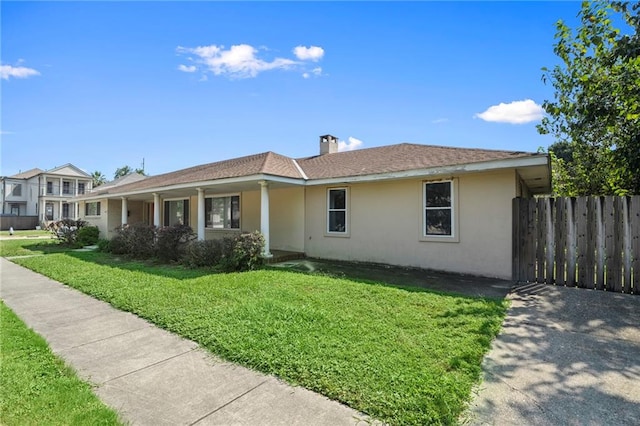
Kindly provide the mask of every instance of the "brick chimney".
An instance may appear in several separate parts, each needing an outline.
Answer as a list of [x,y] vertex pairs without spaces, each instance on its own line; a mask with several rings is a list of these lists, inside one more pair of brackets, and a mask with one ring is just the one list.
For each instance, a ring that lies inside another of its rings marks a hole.
[[334,136],[330,135],[324,135],[320,137],[320,153],[321,155],[334,153],[338,151],[338,138]]

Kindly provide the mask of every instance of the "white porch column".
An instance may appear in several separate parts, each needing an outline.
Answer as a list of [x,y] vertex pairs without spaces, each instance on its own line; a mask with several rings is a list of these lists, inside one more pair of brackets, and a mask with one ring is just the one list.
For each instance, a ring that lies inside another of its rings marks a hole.
[[78,194],[78,179],[75,179],[75,186],[74,195],[77,196]]
[[[63,213],[63,201],[59,201],[58,219],[59,220],[60,220],[64,217],[62,215]],[[55,215],[54,216],[55,218]]]
[[40,195],[45,196],[47,195],[47,177],[45,176],[43,176],[43,180],[44,184],[43,188],[40,189]]
[[272,257],[270,250],[269,223],[269,200],[268,181],[259,181],[261,188],[261,216],[260,214],[261,222],[260,220],[261,227],[260,232],[264,235],[265,243],[263,255],[265,257]]
[[203,188],[197,188],[198,195],[197,208],[198,208],[197,213],[197,238],[202,241],[205,240],[205,193]]
[[126,197],[122,197],[122,202],[121,221],[121,225],[123,226],[127,224],[128,216],[128,201]]
[[76,202],[74,206],[75,219],[77,220],[80,219],[80,214],[79,207],[80,203],[78,202]]
[[59,178],[59,195],[62,196],[63,194],[63,178],[61,178],[63,177]]
[[154,201],[154,226],[159,227],[160,227],[160,214],[161,202],[160,195],[156,193],[153,193]]

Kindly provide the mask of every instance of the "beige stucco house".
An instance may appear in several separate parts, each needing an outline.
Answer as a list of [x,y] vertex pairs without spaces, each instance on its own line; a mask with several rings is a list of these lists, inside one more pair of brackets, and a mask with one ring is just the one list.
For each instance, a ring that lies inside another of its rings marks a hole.
[[512,199],[550,192],[550,160],[546,154],[422,145],[407,143],[338,153],[336,137],[328,135],[320,137],[320,155],[297,159],[269,152],[197,166],[110,188],[100,188],[79,198],[82,219],[98,226],[103,237],[112,238],[115,228],[123,224],[141,222],[159,226],[181,223],[190,225],[197,233],[199,239],[211,239],[233,234],[258,230],[264,234],[267,242],[264,255],[270,256],[271,250],[302,252],[311,257],[384,263],[506,278],[511,277]]

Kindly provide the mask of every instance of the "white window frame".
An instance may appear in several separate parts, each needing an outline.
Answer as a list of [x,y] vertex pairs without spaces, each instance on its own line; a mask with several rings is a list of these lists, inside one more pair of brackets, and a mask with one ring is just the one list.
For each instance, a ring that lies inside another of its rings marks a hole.
[[[242,226],[242,198],[240,193],[227,193],[221,194],[209,195],[205,197],[205,229],[213,231],[240,231]],[[208,221],[206,217],[207,213],[206,206],[206,200],[209,199],[214,200],[212,199],[228,198],[235,197],[238,196],[238,207],[240,216],[238,222],[238,228],[229,228],[225,227],[221,228],[215,228],[206,225]]]
[[[326,224],[325,231],[326,235],[331,236],[350,236],[349,210],[350,206],[349,199],[349,187],[332,187],[327,189],[326,194]],[[330,231],[330,213],[335,211],[336,212],[341,211],[345,211],[345,231]],[[345,209],[331,209],[331,191],[344,191],[345,195]]]
[[73,194],[72,189],[72,182],[68,181],[63,181],[62,186],[62,194],[65,195],[69,195]]
[[[99,217],[101,214],[101,203],[100,201],[96,201],[94,202],[85,202],[84,210],[86,218],[87,217]],[[88,205],[90,205],[91,204],[96,204],[96,214],[89,214],[88,211]]]
[[[423,181],[421,185],[422,198],[421,211],[422,220],[421,239],[423,241],[450,242],[459,242],[458,227],[458,180],[454,177],[453,179],[433,180]],[[448,209],[451,211],[451,235],[447,235],[427,234],[426,212],[430,209],[435,210]],[[430,208],[427,206],[426,193],[427,184],[440,184],[443,183],[450,183],[451,199],[450,207],[434,207]]]

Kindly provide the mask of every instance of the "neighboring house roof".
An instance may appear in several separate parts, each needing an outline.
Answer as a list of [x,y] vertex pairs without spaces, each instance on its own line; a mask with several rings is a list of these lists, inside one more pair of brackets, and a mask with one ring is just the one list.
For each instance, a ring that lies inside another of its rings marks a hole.
[[39,174],[44,173],[44,171],[38,168],[34,168],[23,172],[19,173],[12,176],[9,176],[9,178],[22,179],[29,179]]
[[[393,145],[343,152],[329,153],[295,160],[272,152],[268,152],[196,166],[168,173],[153,176],[134,182],[116,186],[102,185],[80,198],[94,198],[98,196],[140,192],[150,190],[156,190],[177,185],[194,184],[224,179],[266,175],[312,183],[315,181],[319,183],[327,179],[337,179],[353,177],[382,175],[392,173],[433,170],[444,167],[462,171],[469,165],[480,165],[475,170],[483,170],[504,167],[515,167],[533,165],[547,167],[548,160],[545,154],[523,152],[437,146],[402,143]],[[513,165],[507,160],[526,160],[531,159],[536,161]],[[539,190],[543,191],[549,185],[543,183]],[[491,163],[508,161],[499,165]],[[487,163],[486,168],[482,163]]]
[[124,176],[119,177],[110,182],[106,182],[94,188],[97,190],[102,190],[119,186],[143,180],[148,178],[148,176],[133,172]]
[[446,166],[451,166],[535,156],[540,154],[515,151],[506,151],[438,146],[403,143],[399,144],[316,156],[297,160],[309,179],[321,179],[368,175],[423,169]]
[[[50,174],[69,175],[73,175],[77,174],[83,177],[88,177],[86,178],[92,177],[88,173],[70,163],[68,163],[61,166],[56,167],[45,171],[44,173]],[[65,169],[69,169],[72,173],[71,174]],[[61,173],[66,172],[68,173]]]

